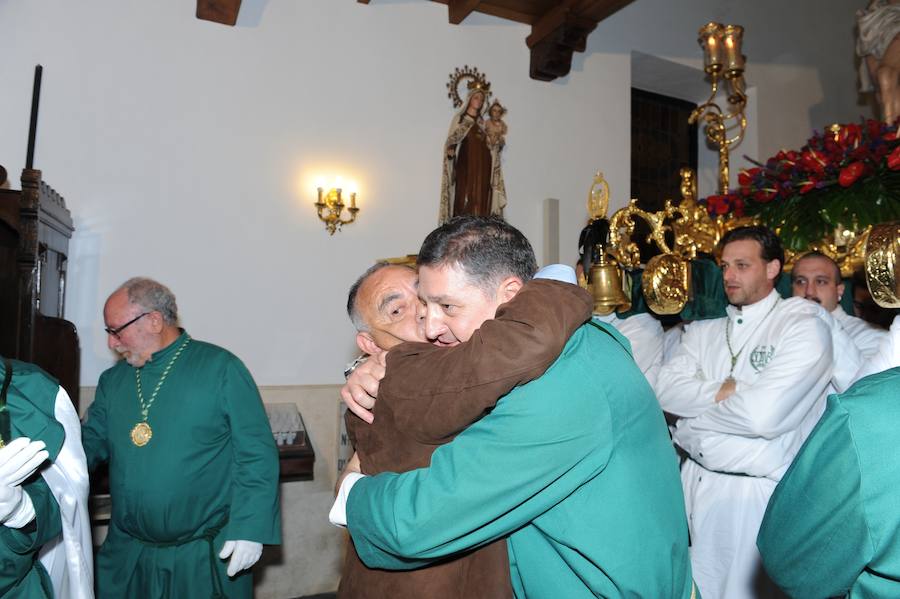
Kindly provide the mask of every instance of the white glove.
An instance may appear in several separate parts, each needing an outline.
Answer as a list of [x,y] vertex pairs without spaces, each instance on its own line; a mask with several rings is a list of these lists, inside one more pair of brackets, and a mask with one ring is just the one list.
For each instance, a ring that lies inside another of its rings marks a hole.
[[20,528],[32,520],[35,515],[33,504],[29,496],[21,489],[20,484],[34,473],[39,466],[49,457],[43,441],[37,441],[33,442],[27,438],[20,437],[10,443],[0,450],[0,522],[9,527]]
[[0,450],[0,486],[14,487],[19,485],[36,471],[39,466],[49,457],[49,453],[45,450],[46,444],[42,441],[32,441],[24,436],[14,440]]
[[33,503],[30,496],[22,490],[21,486],[10,487],[0,486],[0,523],[9,528],[14,528],[18,529],[24,527],[34,519],[36,514]]
[[227,570],[228,577],[234,576],[239,572],[253,566],[260,558],[262,551],[262,544],[255,542],[243,540],[228,540],[224,544],[219,556],[222,560],[231,557]]

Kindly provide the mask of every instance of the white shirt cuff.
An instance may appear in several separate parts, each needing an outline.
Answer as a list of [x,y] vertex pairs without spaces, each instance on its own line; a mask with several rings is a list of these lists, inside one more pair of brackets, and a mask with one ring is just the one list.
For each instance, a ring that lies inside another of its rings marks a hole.
[[23,488],[22,495],[22,499],[16,511],[3,523],[5,527],[19,529],[30,523],[36,517],[35,509],[32,500],[27,492]]
[[334,525],[340,527],[347,527],[346,507],[349,494],[354,484],[366,475],[354,472],[350,472],[345,476],[333,505],[329,513],[329,521]]

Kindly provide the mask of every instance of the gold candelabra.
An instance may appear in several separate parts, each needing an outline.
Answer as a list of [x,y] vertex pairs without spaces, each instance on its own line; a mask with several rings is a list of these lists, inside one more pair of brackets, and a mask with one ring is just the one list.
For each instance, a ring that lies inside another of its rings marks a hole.
[[351,191],[350,198],[350,204],[347,208],[350,214],[349,220],[341,217],[345,207],[342,198],[342,188],[334,188],[325,193],[323,187],[317,187],[318,199],[315,203],[319,219],[326,223],[326,228],[331,236],[336,230],[340,230],[343,225],[354,222],[360,209],[356,206],[356,193]]
[[[690,116],[689,123],[694,125],[702,116],[706,124],[704,131],[708,141],[719,150],[719,194],[727,194],[729,190],[729,150],[740,142],[746,130],[747,122],[744,112],[747,101],[744,78],[745,57],[741,52],[743,27],[736,25],[727,25],[711,22],[700,28],[698,41],[704,52],[704,69],[711,79],[711,93],[707,101],[697,107]],[[729,92],[727,98],[730,109],[727,113],[715,102],[722,80],[727,84]]]

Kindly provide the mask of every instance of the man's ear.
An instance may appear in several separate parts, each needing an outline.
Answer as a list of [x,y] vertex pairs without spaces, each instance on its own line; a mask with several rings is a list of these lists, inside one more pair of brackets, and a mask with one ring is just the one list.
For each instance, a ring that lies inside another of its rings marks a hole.
[[165,323],[161,314],[156,311],[152,311],[148,316],[149,323],[150,329],[153,334],[157,334],[161,333],[164,327]]
[[774,259],[766,263],[766,274],[768,279],[774,282],[775,279],[778,275],[781,270],[781,263],[779,259]]
[[840,302],[843,297],[845,289],[845,286],[843,282],[841,282],[836,286],[838,305],[840,305]]
[[524,284],[520,278],[516,276],[509,276],[502,281],[498,287],[497,296],[499,303],[505,303],[509,301],[520,291]]
[[371,334],[367,332],[358,332],[356,337],[357,345],[362,352],[371,355],[375,355],[383,351],[375,342]]

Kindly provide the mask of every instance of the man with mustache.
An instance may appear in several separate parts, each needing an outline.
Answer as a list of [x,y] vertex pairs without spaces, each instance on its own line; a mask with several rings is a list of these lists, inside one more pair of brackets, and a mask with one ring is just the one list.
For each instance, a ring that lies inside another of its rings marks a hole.
[[839,304],[845,289],[839,267],[831,258],[818,252],[809,252],[796,261],[791,273],[793,296],[802,297],[820,304],[829,313],[848,334],[859,349],[864,359],[870,359],[876,354],[879,345],[887,335],[886,331],[875,326],[860,318],[847,314]]

